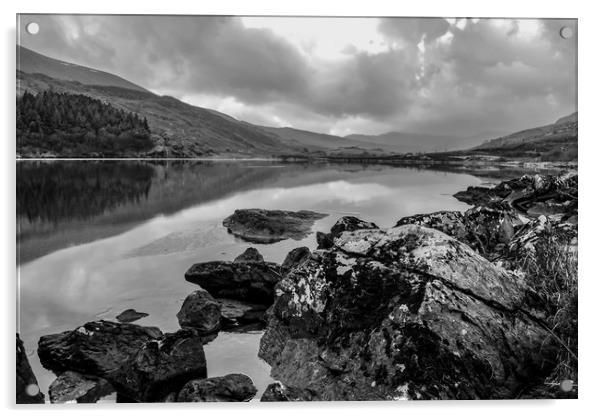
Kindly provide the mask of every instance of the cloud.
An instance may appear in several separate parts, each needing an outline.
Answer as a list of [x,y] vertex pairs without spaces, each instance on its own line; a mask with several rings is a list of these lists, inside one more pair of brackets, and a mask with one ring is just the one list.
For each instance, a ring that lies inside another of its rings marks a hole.
[[[298,128],[333,133],[374,133],[393,130],[466,136],[485,131],[510,132],[548,122],[576,110],[576,21],[570,20],[553,20],[390,18],[381,19],[301,18],[255,18],[188,16],[84,16],[43,15],[30,17],[40,23],[41,33],[35,36],[22,35],[20,40],[23,45],[50,56],[112,72],[159,93],[173,95],[198,105],[213,108],[251,122],[279,126],[289,124]],[[575,38],[568,40],[559,37],[562,26],[572,26]]]

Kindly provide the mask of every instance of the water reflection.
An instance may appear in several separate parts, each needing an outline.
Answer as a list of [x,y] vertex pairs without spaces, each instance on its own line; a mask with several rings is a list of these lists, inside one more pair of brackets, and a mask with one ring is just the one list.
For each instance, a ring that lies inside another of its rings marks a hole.
[[[130,308],[151,314],[136,323],[157,326],[167,332],[178,328],[176,315],[184,298],[197,287],[183,280],[185,270],[195,262],[219,259],[231,260],[249,245],[228,234],[220,222],[236,209],[255,207],[290,210],[306,209],[330,214],[315,224],[314,230],[327,230],[343,214],[353,214],[384,227],[391,226],[402,216],[439,210],[462,210],[468,206],[451,197],[453,193],[470,185],[480,184],[482,180],[472,175],[386,166],[330,165],[277,165],[265,163],[170,163],[158,164],[119,162],[57,162],[46,166],[19,162],[19,220],[21,228],[18,240],[22,263],[19,270],[19,328],[41,388],[45,391],[55,376],[42,368],[34,350],[41,335],[72,329],[88,321],[101,318],[112,320],[123,310]],[[257,358],[258,334],[221,334],[206,349],[210,376],[242,371],[251,377],[261,393],[270,381],[268,366]],[[268,261],[282,262],[287,252],[298,246],[316,247],[315,237],[311,235],[299,241],[286,240],[276,244],[255,245]],[[43,193],[44,204],[36,201],[36,193]]]

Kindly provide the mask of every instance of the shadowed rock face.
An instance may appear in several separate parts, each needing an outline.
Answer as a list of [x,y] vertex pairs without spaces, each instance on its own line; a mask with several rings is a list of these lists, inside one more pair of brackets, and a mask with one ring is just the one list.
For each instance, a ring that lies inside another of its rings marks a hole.
[[223,221],[223,225],[228,229],[228,232],[246,241],[265,244],[272,243],[291,238],[297,240],[303,239],[311,232],[311,228],[314,222],[327,216],[328,215],[305,210],[295,212],[278,210],[250,209],[236,210],[232,216],[230,216]]
[[181,327],[190,327],[195,329],[202,334],[210,334],[219,330],[221,318],[221,308],[220,303],[216,300],[203,288],[192,293],[186,297],[180,310],[177,315],[178,321]]
[[57,374],[68,371],[72,371],[105,379],[113,386],[119,395],[133,401],[146,402],[158,400],[175,390],[179,390],[188,380],[206,377],[206,366],[203,345],[204,340],[194,330],[182,330],[169,334],[164,334],[156,328],[139,326],[131,324],[120,324],[107,321],[88,322],[75,330],[41,337],[38,346],[38,355],[43,366]]
[[37,380],[30,366],[23,344],[18,333],[16,339],[16,404],[27,404],[44,403],[44,394],[40,392]]
[[185,385],[179,393],[177,399],[178,402],[242,402],[251,400],[255,395],[257,391],[252,381],[248,376],[241,374],[229,374],[225,376],[202,379],[192,380]]
[[557,348],[547,332],[528,312],[525,283],[521,278],[491,263],[464,244],[439,231],[415,225],[404,225],[387,230],[372,229],[342,232],[331,249],[317,252],[295,268],[277,285],[275,303],[268,313],[268,327],[261,341],[259,355],[272,366],[272,376],[283,383],[287,389],[311,395],[316,400],[439,399],[472,399],[507,398],[543,378],[552,366],[545,361],[554,357]]
[[310,401],[316,398],[316,394],[308,390],[303,390],[285,387],[281,382],[277,382],[269,385],[264,392],[260,400],[262,402],[279,402],[302,401]]
[[124,323],[129,323],[137,321],[137,320],[148,316],[148,314],[143,312],[139,312],[133,309],[127,309],[115,317],[119,322]]

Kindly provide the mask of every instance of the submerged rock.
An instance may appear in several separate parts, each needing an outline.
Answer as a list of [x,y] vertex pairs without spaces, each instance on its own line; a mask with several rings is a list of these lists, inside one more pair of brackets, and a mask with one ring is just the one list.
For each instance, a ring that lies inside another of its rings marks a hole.
[[25,351],[22,340],[20,338],[18,333],[16,336],[16,404],[29,404],[44,403],[44,395],[40,390],[37,380],[32,370]]
[[198,285],[207,290],[213,297],[234,299],[262,304],[272,304],[274,297],[274,286],[281,278],[281,268],[277,263],[252,261],[244,262],[213,261],[195,264],[185,273],[185,280]]
[[75,330],[41,337],[38,346],[38,353],[43,366],[57,374],[72,371],[106,379],[116,390],[120,398],[140,402],[157,401],[171,392],[179,390],[188,380],[206,377],[206,366],[203,345],[204,339],[195,331],[190,329],[164,335],[160,330],[154,327],[146,327],[130,324],[122,324],[105,321],[88,322]]
[[218,331],[220,327],[221,317],[221,308],[220,303],[216,300],[203,288],[192,293],[186,297],[180,310],[177,314],[178,321],[181,327],[189,327],[194,328],[202,334],[210,334]]
[[243,402],[251,400],[255,395],[257,391],[252,381],[248,376],[241,374],[229,374],[225,376],[193,380],[186,383],[179,393],[177,399],[178,402]]
[[239,209],[223,221],[223,225],[228,229],[228,232],[246,241],[265,244],[281,241],[289,238],[299,240],[308,235],[314,222],[327,216],[328,215],[305,210],[295,212],[279,210],[249,209]]
[[[251,328],[256,329],[260,329],[264,327],[266,322],[265,317],[265,312],[269,306],[265,305],[257,304],[252,304],[235,300],[227,299],[220,299],[219,302],[221,306],[221,325],[223,330],[234,331]],[[254,327],[249,327],[250,325],[254,325]]]
[[511,397],[545,377],[553,365],[547,360],[554,358],[558,347],[547,331],[527,312],[527,286],[521,277],[491,263],[464,244],[437,230],[414,225],[403,225],[387,230],[372,229],[341,233],[330,250],[314,252],[311,258],[295,268],[277,286],[278,296],[268,314],[268,326],[261,340],[259,355],[272,366],[271,375],[287,387],[313,394],[317,400],[448,399],[487,399]]
[[123,312],[116,316],[116,318],[119,322],[124,323],[129,323],[137,321],[137,320],[148,316],[148,314],[147,313],[139,312],[133,309],[127,309],[123,311]]
[[49,395],[51,403],[63,403],[73,401],[80,403],[94,403],[103,397],[115,392],[114,388],[104,379],[91,376],[86,376],[76,372],[68,371],[59,375],[51,384],[49,388]]

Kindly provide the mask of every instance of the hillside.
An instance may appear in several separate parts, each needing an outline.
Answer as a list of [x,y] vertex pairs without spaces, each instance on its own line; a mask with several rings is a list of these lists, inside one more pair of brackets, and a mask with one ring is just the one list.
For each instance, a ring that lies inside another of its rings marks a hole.
[[[152,135],[154,146],[153,150],[141,155],[160,157],[201,157],[218,155],[222,156],[255,157],[300,153],[302,148],[290,141],[286,141],[253,125],[235,119],[215,111],[190,105],[168,96],[159,96],[119,78],[87,79],[104,83],[99,85],[56,78],[49,75],[54,74],[58,66],[66,67],[63,63],[36,53],[27,54],[28,62],[24,69],[17,71],[17,95],[22,96],[25,91],[35,94],[51,89],[59,93],[82,94],[109,104],[119,109],[135,113],[147,119]],[[17,153],[23,156],[39,156],[29,154],[18,148]],[[113,80],[119,85],[105,85]],[[21,54],[27,49],[20,48]],[[25,69],[35,72],[29,74]]]
[[82,66],[54,59],[35,52],[24,47],[17,45],[17,69],[23,72],[33,74],[38,73],[43,74],[56,79],[62,80],[79,82],[83,84],[120,87],[145,92],[147,92],[147,90],[135,84],[115,75],[105,72]]
[[472,149],[471,151],[483,151],[491,154],[502,155],[509,157],[529,157],[540,158],[546,160],[569,160],[577,158],[578,140],[578,114],[576,112],[558,119],[555,123],[525,130],[490,140]]
[[475,143],[475,137],[463,138],[451,136],[400,132],[389,132],[378,135],[370,135],[354,134],[346,136],[345,138],[351,140],[359,141],[363,143],[370,143],[376,146],[393,150],[400,153],[432,152],[450,150],[462,149],[471,146]]

